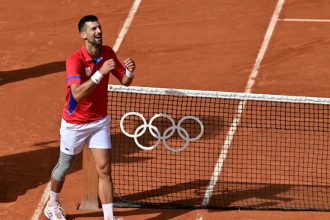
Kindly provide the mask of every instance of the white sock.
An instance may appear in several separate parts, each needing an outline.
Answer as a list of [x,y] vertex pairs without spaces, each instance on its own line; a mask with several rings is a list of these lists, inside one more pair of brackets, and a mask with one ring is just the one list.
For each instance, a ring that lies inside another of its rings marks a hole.
[[113,203],[108,203],[110,204],[102,204],[102,207],[104,216],[104,220],[108,220],[112,218],[113,216]]
[[59,203],[59,193],[58,193],[51,191],[50,196],[50,203]]

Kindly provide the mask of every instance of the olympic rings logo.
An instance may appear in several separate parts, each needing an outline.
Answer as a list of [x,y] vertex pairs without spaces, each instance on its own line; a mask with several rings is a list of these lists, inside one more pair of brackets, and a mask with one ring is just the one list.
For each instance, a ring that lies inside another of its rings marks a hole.
[[[129,112],[124,114],[120,121],[120,128],[123,133],[128,137],[133,138],[138,147],[144,150],[151,150],[155,148],[162,142],[167,149],[173,152],[180,152],[186,149],[190,142],[196,141],[201,138],[204,132],[204,126],[200,119],[196,117],[192,116],[186,116],[180,119],[177,126],[171,116],[163,113],[156,114],[152,117],[148,123],[142,114],[137,112]],[[143,124],[137,127],[133,134],[128,133],[125,129],[124,124],[125,119],[130,116],[136,116],[140,118],[143,122]],[[195,137],[190,137],[190,136],[185,128],[181,127],[181,124],[186,120],[195,120],[199,124],[200,128],[200,133]],[[139,143],[138,138],[142,136],[145,132],[148,127],[150,133],[153,137],[157,139],[157,141],[154,145],[150,146],[144,146]],[[172,125],[166,129],[162,135],[157,127],[153,125],[154,120],[160,117],[165,118],[169,120]],[[180,148],[176,147],[175,148],[168,145],[167,140],[172,137],[176,130],[177,130],[180,137],[185,141],[184,145]]]

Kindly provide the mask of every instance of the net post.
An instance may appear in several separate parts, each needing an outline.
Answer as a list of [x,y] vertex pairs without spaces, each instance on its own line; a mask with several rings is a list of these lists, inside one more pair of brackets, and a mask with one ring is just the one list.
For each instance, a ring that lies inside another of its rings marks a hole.
[[83,150],[83,181],[84,183],[83,188],[83,192],[81,202],[79,208],[79,210],[97,210],[100,208],[100,204],[98,194],[98,175],[96,170],[93,156],[90,150],[86,147],[84,147]]

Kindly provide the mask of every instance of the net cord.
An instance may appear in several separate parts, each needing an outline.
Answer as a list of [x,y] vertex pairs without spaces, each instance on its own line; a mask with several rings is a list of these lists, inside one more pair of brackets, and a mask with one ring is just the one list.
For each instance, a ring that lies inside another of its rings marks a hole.
[[212,91],[196,90],[180,89],[166,88],[145,87],[135,86],[131,86],[129,87],[117,85],[108,85],[108,91],[133,93],[165,95],[184,96],[198,97],[213,98],[234,99],[241,100],[269,101],[276,102],[303,103],[313,104],[317,104],[330,105],[330,98],[316,97],[293,96],[262,94],[247,93],[229,92]]

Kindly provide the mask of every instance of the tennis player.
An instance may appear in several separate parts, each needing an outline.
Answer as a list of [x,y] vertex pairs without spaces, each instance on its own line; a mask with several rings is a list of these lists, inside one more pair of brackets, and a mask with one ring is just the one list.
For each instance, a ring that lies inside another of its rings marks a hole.
[[122,63],[118,59],[111,47],[102,45],[102,29],[97,17],[93,15],[82,17],[78,24],[78,28],[81,37],[84,41],[84,45],[67,59],[66,66],[67,82],[66,95],[66,99],[60,131],[61,138],[60,143],[60,153],[58,162],[52,172],[51,177],[51,192],[49,200],[45,206],[44,213],[48,219],[55,220],[61,220],[66,219],[64,210],[61,206],[59,198],[59,194],[64,184],[65,176],[72,166],[75,158],[82,150],[85,143],[91,150],[99,177],[98,191],[104,215],[104,220],[111,220],[116,219],[113,214],[113,197],[111,171],[111,162],[110,151],[111,147],[109,125],[110,120],[107,114],[107,87],[110,73],[116,77],[122,85],[129,86],[134,78],[135,62],[129,58]]

